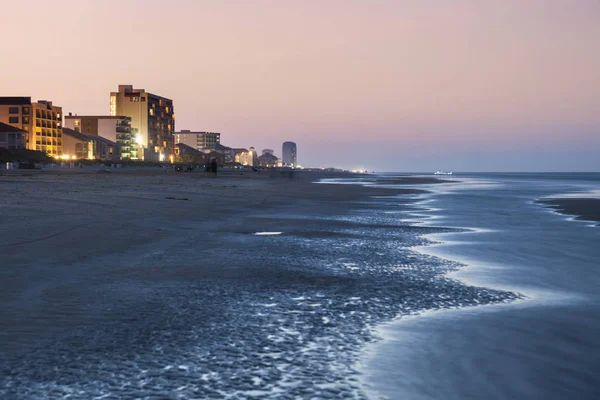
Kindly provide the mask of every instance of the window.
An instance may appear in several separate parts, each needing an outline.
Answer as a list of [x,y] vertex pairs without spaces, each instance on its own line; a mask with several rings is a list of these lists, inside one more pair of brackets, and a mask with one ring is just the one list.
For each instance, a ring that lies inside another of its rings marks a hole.
[[19,117],[9,117],[9,123],[12,124],[18,124],[19,122]]
[[30,118],[27,116],[23,116],[22,119],[22,123],[25,124],[29,124],[30,122]]
[[25,115],[29,115],[30,113],[30,108],[28,107],[23,107],[22,110],[22,114]]
[[17,107],[9,107],[9,114],[18,114],[19,112],[19,108]]

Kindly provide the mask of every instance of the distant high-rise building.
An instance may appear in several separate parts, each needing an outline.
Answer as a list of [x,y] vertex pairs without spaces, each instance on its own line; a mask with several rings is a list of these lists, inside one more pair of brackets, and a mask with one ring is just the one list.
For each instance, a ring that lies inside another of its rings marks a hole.
[[274,150],[270,149],[263,149],[262,151],[262,155],[269,154],[273,155],[274,154]]
[[283,143],[282,150],[282,162],[283,166],[287,166],[295,168],[297,165],[297,148],[296,143],[288,141]]
[[134,89],[132,85],[119,85],[118,92],[110,92],[110,116],[126,116],[131,118],[131,127],[136,136],[136,141],[142,148],[138,158],[151,161],[163,161],[174,155],[174,142],[175,120],[173,100],[147,92],[143,89]]
[[220,144],[220,133],[214,132],[202,132],[186,130],[183,130],[179,132],[175,132],[175,145],[180,143],[185,144],[197,150],[201,150],[215,147],[216,145]]
[[62,108],[53,105],[51,101],[41,100],[37,102],[32,102],[30,97],[0,97],[0,121],[25,131],[25,144],[27,149],[42,151],[51,156],[58,157],[62,155]]
[[88,135],[96,135],[102,137],[118,144],[120,148],[120,154],[123,159],[138,159],[138,149],[139,145],[136,142],[135,132],[131,129],[131,117],[125,116],[81,116],[68,114],[65,117],[64,127],[76,132]]

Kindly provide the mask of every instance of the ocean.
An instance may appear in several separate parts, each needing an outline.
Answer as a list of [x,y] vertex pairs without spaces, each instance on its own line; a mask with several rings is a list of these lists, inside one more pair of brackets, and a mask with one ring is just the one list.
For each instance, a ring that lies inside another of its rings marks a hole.
[[379,329],[380,341],[368,346],[362,362],[363,381],[371,398],[416,399],[600,399],[600,341],[600,231],[595,222],[580,221],[557,213],[536,202],[541,197],[599,197],[600,174],[460,174],[452,177],[457,183],[428,186],[431,193],[421,196],[421,210],[409,217],[416,218],[420,225],[466,228],[467,232],[428,236],[437,244],[419,249],[421,253],[461,263],[465,266],[447,276],[467,284],[519,293],[524,297],[508,304],[471,307],[439,312],[424,312],[417,316],[398,318]]

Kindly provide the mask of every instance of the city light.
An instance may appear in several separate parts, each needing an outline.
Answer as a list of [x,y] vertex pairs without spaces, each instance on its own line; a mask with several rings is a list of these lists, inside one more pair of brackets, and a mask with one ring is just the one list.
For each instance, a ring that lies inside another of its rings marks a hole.
[[137,135],[136,136],[136,143],[141,146],[143,144],[143,140],[141,135],[139,134]]

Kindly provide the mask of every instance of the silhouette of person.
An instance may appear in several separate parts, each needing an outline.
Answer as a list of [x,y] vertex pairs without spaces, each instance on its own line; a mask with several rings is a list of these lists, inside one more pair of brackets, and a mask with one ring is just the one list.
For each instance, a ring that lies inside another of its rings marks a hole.
[[216,177],[217,173],[217,161],[216,159],[212,159],[211,164],[211,171]]

